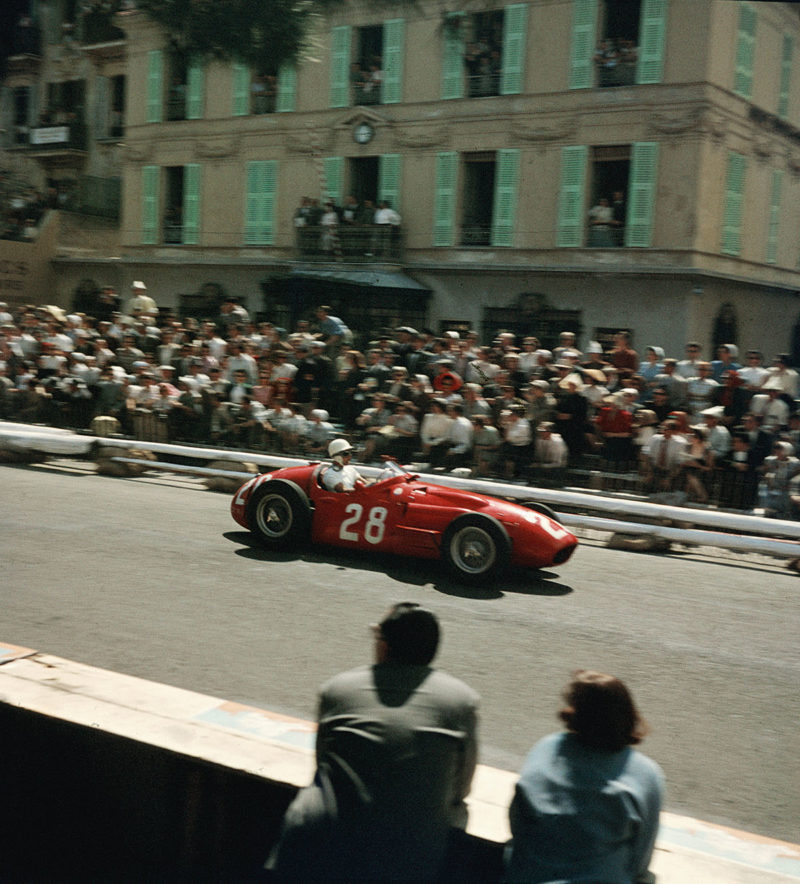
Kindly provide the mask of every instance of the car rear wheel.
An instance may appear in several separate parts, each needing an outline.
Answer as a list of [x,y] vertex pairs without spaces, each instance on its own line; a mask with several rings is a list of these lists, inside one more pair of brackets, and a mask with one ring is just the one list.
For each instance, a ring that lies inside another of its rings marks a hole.
[[295,483],[284,480],[273,480],[260,485],[248,501],[246,511],[248,526],[262,545],[275,549],[284,549],[295,548],[309,541],[311,522],[311,511],[307,496]]
[[511,545],[507,532],[497,520],[489,516],[476,514],[461,516],[455,519],[444,532],[442,546],[443,558],[450,572],[460,580],[469,583],[491,582],[499,577],[507,567],[510,561]]

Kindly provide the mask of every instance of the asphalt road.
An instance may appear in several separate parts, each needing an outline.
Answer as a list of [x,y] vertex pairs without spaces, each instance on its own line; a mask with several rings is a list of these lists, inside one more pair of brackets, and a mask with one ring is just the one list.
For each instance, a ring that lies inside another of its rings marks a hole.
[[534,740],[556,729],[560,692],[573,668],[590,667],[612,672],[627,681],[653,731],[642,748],[666,770],[669,810],[800,843],[800,673],[798,579],[775,560],[710,551],[649,555],[608,550],[596,539],[587,539],[568,564],[537,579],[525,574],[488,591],[455,585],[436,565],[320,551],[291,556],[265,553],[229,518],[229,497],[206,491],[197,480],[162,477],[126,481],[97,476],[82,466],[61,462],[39,467],[0,467],[0,501],[4,515],[0,532],[0,640],[94,665],[306,718],[314,718],[316,686],[335,672],[368,661],[371,650],[370,627],[395,600],[421,601],[435,610],[443,621],[444,641],[438,664],[473,685],[482,694],[482,762],[516,771]]

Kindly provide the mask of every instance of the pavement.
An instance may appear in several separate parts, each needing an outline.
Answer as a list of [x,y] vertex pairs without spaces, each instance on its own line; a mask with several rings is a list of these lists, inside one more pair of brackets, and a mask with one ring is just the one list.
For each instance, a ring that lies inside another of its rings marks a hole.
[[[108,731],[170,750],[298,786],[307,784],[313,775],[315,723],[257,708],[92,667],[0,642],[0,699],[37,713]],[[663,811],[659,836],[651,869],[660,884],[764,884],[800,881],[800,846]],[[518,774],[480,764],[468,802],[470,809],[468,832],[500,843],[509,837],[507,811]]]

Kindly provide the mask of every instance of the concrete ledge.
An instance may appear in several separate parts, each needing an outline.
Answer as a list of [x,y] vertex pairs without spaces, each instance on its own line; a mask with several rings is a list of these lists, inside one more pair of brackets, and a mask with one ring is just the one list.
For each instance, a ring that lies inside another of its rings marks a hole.
[[[276,835],[282,814],[296,789],[311,781],[315,724],[264,710],[99,669],[0,642],[0,727],[8,746],[0,756],[0,779],[4,784],[4,800],[0,804],[0,846],[4,860],[4,880],[30,880],[32,872],[80,881],[101,875],[107,880],[132,880],[154,870],[181,880],[246,880],[253,876]],[[660,884],[765,884],[800,880],[800,847],[664,812],[653,868]],[[507,811],[517,774],[479,765],[470,799],[469,833],[499,852],[508,837]]]

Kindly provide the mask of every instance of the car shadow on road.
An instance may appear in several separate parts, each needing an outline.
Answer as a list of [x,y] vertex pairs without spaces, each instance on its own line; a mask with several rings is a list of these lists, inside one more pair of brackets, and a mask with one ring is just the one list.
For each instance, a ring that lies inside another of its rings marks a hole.
[[372,554],[366,555],[362,552],[323,547],[293,551],[273,551],[260,546],[249,531],[230,531],[224,533],[225,539],[242,546],[235,553],[250,560],[281,563],[296,561],[325,564],[372,573],[382,573],[399,583],[420,587],[430,584],[434,591],[447,595],[476,600],[498,599],[509,593],[557,597],[570,594],[573,590],[571,586],[552,580],[558,576],[555,572],[518,569],[495,582],[481,585],[471,585],[461,582],[450,576],[442,562],[436,560],[408,559],[390,555]]

